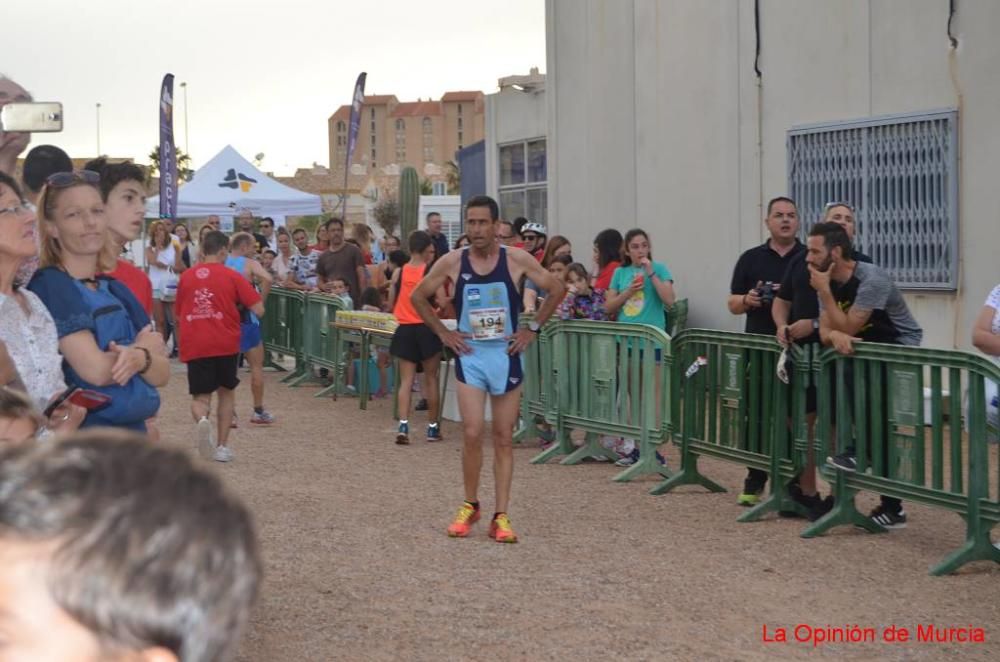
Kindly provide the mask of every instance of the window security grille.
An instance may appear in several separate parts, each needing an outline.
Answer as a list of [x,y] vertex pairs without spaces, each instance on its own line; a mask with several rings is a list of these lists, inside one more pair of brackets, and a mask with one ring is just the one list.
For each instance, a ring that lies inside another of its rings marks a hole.
[[804,238],[813,224],[822,220],[827,202],[847,201],[855,207],[858,248],[871,256],[876,264],[888,270],[900,287],[910,289],[955,289],[957,284],[958,249],[957,111],[950,110],[796,127],[787,132],[788,193],[798,204]]

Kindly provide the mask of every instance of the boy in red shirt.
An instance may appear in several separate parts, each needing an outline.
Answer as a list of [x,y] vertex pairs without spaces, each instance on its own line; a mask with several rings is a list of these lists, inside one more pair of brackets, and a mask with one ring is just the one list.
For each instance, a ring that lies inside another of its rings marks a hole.
[[[234,409],[234,390],[239,383],[237,373],[241,331],[239,306],[247,308],[260,318],[264,313],[264,307],[259,294],[243,276],[225,266],[229,242],[224,233],[213,231],[206,234],[201,245],[204,263],[185,271],[179,281],[176,298],[177,322],[185,341],[181,348],[180,360],[188,366],[189,393],[193,396],[191,411],[196,424],[196,438],[200,453],[206,457],[212,456],[217,462],[229,462],[233,457],[227,442]],[[218,393],[217,426],[217,443],[213,438],[211,422],[209,418],[212,393]]]

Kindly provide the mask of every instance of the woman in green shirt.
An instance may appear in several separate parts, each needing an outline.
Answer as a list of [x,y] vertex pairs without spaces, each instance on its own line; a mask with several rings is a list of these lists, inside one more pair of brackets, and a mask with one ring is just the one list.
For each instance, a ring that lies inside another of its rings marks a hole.
[[623,264],[615,270],[610,287],[607,293],[606,309],[610,316],[617,313],[619,322],[648,324],[663,330],[665,323],[665,305],[672,305],[675,300],[672,275],[666,265],[652,260],[649,238],[646,232],[640,229],[633,229],[626,234]]
[[[664,264],[652,261],[649,237],[645,231],[637,228],[626,232],[623,265],[615,270],[607,295],[605,308],[609,316],[616,314],[619,322],[650,325],[663,330],[665,326],[665,305],[673,305],[675,298],[672,275]],[[630,466],[639,460],[639,448],[635,447],[615,464],[619,466]],[[657,369],[656,384],[656,397],[659,402],[662,386],[662,374]],[[662,465],[666,463],[658,451],[657,458]],[[658,363],[660,352],[658,348],[656,352]]]

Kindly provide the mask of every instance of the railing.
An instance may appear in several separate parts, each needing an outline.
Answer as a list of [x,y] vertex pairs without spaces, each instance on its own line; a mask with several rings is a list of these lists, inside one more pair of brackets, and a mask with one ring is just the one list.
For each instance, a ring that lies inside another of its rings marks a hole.
[[[561,464],[576,464],[588,456],[601,455],[614,459],[618,456],[601,444],[601,437],[608,435],[635,439],[640,452],[638,462],[614,477],[615,481],[627,481],[644,474],[671,475],[656,459],[656,448],[670,438],[669,379],[672,362],[669,337],[661,330],[651,326],[610,322],[558,321],[546,325],[536,346],[530,347],[526,357],[526,384],[522,417],[526,426],[532,425],[531,413],[540,413],[556,430],[556,442],[531,461],[540,464],[558,455],[566,455]],[[574,429],[585,432],[584,444],[577,449],[569,436]]]
[[[987,440],[985,381],[1000,382],[1000,367],[983,357],[962,352],[856,342],[854,355],[846,357],[829,350],[817,351],[812,363],[818,394],[817,443],[821,459],[834,454],[833,439],[839,453],[852,451],[858,465],[854,472],[825,467],[822,473],[832,484],[837,503],[831,512],[803,532],[804,538],[819,535],[836,526],[854,524],[876,533],[885,529],[857,510],[854,501],[857,491],[864,490],[957,513],[966,521],[965,544],[930,570],[933,575],[948,574],[968,562],[979,560],[1000,561],[1000,550],[990,543],[990,531],[1000,520],[1000,468]],[[967,434],[963,431],[961,394],[963,385],[968,387]],[[925,386],[929,383],[929,416],[925,418]],[[991,487],[990,472],[996,481]]]
[[299,378],[305,370],[303,359],[303,309],[305,296],[302,292],[278,287],[273,287],[267,297],[265,314],[261,320],[264,348],[268,357],[268,365],[284,371],[284,368],[270,360],[271,352],[294,357],[295,361],[295,370],[281,380],[287,382]]

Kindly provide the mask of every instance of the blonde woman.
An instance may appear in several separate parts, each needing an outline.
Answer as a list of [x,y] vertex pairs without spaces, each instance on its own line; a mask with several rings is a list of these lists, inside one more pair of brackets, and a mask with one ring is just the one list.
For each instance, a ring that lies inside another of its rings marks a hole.
[[28,287],[45,305],[54,320],[66,384],[99,391],[112,399],[106,407],[88,412],[82,426],[111,426],[145,432],[146,420],[156,415],[160,402],[156,387],[167,384],[170,370],[162,335],[151,330],[148,317],[129,289],[119,282],[102,274],[114,269],[118,250],[110,238],[97,174],[89,171],[50,175],[40,195],[38,209],[41,238],[40,268]]
[[160,221],[155,221],[149,228],[150,242],[146,249],[146,262],[153,291],[153,317],[156,329],[164,334],[165,339],[169,338],[168,322],[172,324],[172,303],[176,290],[177,277],[174,271],[178,257],[175,245],[166,225]]

